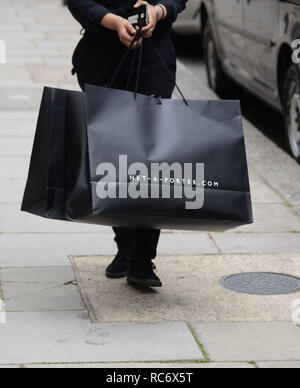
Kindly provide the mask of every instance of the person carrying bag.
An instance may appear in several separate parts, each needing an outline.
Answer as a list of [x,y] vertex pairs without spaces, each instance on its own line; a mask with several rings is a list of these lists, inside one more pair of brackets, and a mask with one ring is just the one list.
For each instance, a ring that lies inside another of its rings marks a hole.
[[[251,199],[240,101],[186,100],[176,82],[176,57],[169,30],[178,12],[184,8],[185,1],[163,1],[155,7],[149,8],[149,24],[145,27],[139,26],[136,30],[125,18],[126,12],[116,8],[117,0],[109,9],[103,6],[105,2],[69,0],[69,8],[86,29],[85,35],[74,52],[73,65],[83,92],[46,88],[43,95],[22,210],[43,217],[68,221],[113,226],[119,253],[105,272],[109,278],[127,277],[128,283],[148,287],[161,287],[162,283],[154,271],[153,259],[155,258],[161,229],[207,231],[224,231],[253,222]],[[171,99],[175,85],[181,96],[181,100]],[[107,26],[113,26],[118,32],[99,24],[99,19]],[[137,2],[137,8],[145,6],[145,2]]]
[[[101,1],[91,0],[68,0],[68,6],[73,15],[81,24],[86,31],[75,52],[73,58],[74,70],[77,74],[80,86],[84,90],[85,84],[104,86],[111,75],[112,69],[116,68],[120,59],[132,42],[133,37],[137,33],[135,29],[125,17],[128,8],[134,3],[122,0],[105,0]],[[159,1],[150,1],[148,9],[149,15],[149,24],[143,28],[142,33],[145,40],[143,50],[143,64],[140,76],[139,93],[147,95],[153,95],[171,99],[175,84],[176,64],[176,56],[170,33],[170,29],[179,12],[183,11],[187,0],[163,0]],[[154,272],[152,261],[156,256],[160,233],[160,230],[142,229],[113,228],[116,235],[115,240],[118,246],[118,254],[106,271],[107,276],[113,278],[129,277],[134,282],[152,287],[161,286],[161,282]],[[137,63],[133,64],[134,73],[131,82],[128,83],[128,75],[130,71],[130,61],[128,59],[112,87],[121,90],[134,90],[137,76]],[[147,38],[152,38],[173,76],[173,80],[163,72],[157,72],[157,62]],[[135,50],[143,43],[140,38],[131,49]],[[137,8],[147,3],[139,0],[133,6]],[[129,266],[131,270],[129,275]]]

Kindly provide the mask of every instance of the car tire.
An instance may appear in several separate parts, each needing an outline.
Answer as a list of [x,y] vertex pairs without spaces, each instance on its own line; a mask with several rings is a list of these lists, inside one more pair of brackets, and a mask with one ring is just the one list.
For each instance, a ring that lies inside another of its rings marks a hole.
[[287,146],[290,152],[295,159],[300,163],[300,76],[299,71],[296,65],[291,65],[286,74],[283,84],[283,90],[282,94],[283,100],[284,120],[285,124],[285,135]]
[[225,73],[217,51],[216,45],[211,29],[209,22],[207,22],[204,29],[203,38],[203,47],[208,83],[209,87],[221,97],[225,98],[230,97],[228,92],[233,90],[231,87],[233,83]]

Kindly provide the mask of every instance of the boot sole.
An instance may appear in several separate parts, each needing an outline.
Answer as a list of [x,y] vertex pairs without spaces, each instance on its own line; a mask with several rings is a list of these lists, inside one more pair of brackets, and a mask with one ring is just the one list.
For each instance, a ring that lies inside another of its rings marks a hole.
[[147,288],[153,288],[157,287],[158,288],[162,287],[162,283],[161,281],[157,281],[150,279],[139,279],[129,276],[127,279],[128,283],[131,284],[136,285]]
[[119,279],[127,277],[129,272],[128,271],[121,273],[114,273],[107,271],[106,272],[106,277],[110,279]]

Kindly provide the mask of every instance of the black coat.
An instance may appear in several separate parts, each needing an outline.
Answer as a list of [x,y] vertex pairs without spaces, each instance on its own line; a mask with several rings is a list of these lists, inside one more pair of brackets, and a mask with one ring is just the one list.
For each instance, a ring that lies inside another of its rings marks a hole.
[[[97,30],[103,17],[110,12],[123,16],[125,11],[131,3],[135,2],[131,0],[67,0],[69,8],[73,15],[81,24],[86,30]],[[184,10],[188,0],[149,0],[148,2],[153,5],[157,4],[161,4],[165,6],[168,12],[167,24],[172,24],[176,19],[178,14]]]
[[[108,13],[112,12],[121,16],[125,16],[125,11],[133,0],[68,0],[68,7],[75,18],[82,26],[85,30],[84,37],[79,43],[74,53],[73,59],[74,71],[77,75],[82,86],[85,83],[104,86],[107,82],[126,51],[126,47],[120,42],[117,33],[100,26],[102,18]],[[167,19],[159,23],[153,35],[152,39],[169,68],[175,80],[176,66],[176,56],[175,49],[170,34],[170,29],[172,24],[176,19],[178,14],[184,10],[187,0],[151,0],[148,2],[154,5],[159,3],[166,6],[168,13]],[[142,76],[142,82],[148,80],[146,88],[139,91],[145,94],[158,94],[167,96],[171,94],[174,84],[163,70],[146,39],[144,45]],[[115,86],[120,89],[125,88],[127,75],[129,71],[130,57],[129,57]],[[162,84],[161,78],[163,75],[164,92],[161,90]],[[151,83],[153,87],[148,88]]]

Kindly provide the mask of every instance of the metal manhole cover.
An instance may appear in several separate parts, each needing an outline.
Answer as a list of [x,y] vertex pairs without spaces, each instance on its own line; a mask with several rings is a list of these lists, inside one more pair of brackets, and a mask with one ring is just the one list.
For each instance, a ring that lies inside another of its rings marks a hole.
[[289,275],[274,273],[243,273],[241,274],[233,275],[222,279],[221,284],[227,289],[241,293],[253,295],[281,295],[288,294],[300,291],[300,279]]

